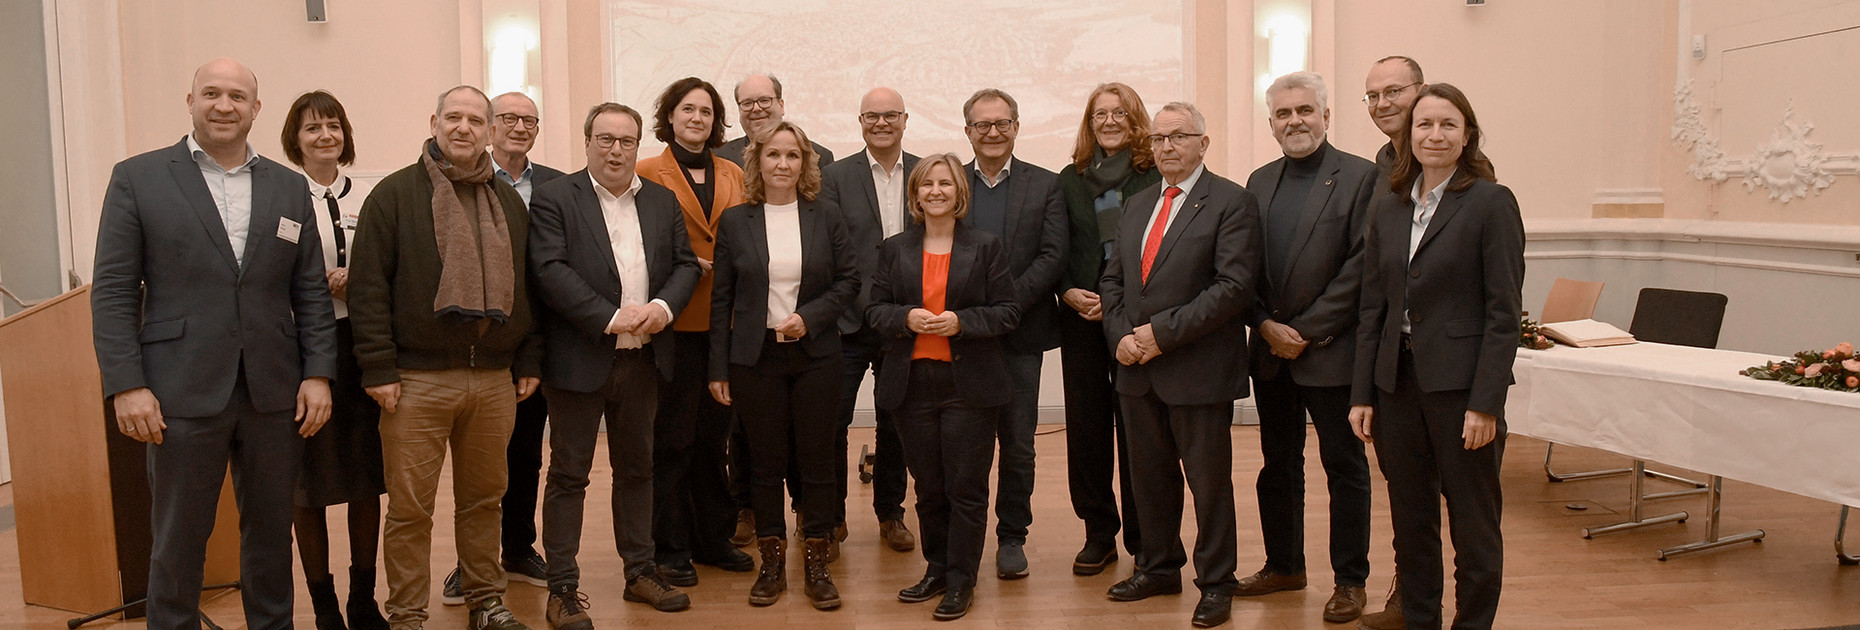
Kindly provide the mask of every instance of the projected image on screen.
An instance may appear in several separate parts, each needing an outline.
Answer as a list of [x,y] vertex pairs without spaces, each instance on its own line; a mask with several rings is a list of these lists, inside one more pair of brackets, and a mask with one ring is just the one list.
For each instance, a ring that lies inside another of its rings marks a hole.
[[[679,77],[697,76],[713,82],[729,101],[726,138],[742,135],[730,91],[744,75],[771,72],[783,82],[787,117],[836,154],[849,155],[863,148],[857,117],[860,97],[873,86],[891,86],[904,96],[909,114],[905,148],[915,154],[950,151],[966,158],[971,153],[962,132],[962,104],[977,88],[992,87],[1007,91],[1018,100],[1021,124],[1016,156],[1056,171],[1068,161],[1088,94],[1099,82],[1120,81],[1136,88],[1152,111],[1183,94],[1182,4],[1101,0],[1030,0],[1015,2],[956,0],[932,2],[803,0],[775,3],[749,3],[712,0],[609,0],[605,6],[610,69],[609,97],[649,112],[660,90]],[[643,154],[659,151],[655,142]]]

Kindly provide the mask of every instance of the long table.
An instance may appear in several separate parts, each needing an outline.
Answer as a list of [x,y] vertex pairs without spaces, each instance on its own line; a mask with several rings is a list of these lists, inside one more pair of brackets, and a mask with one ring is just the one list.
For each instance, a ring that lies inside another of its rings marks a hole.
[[[1860,506],[1860,463],[1855,460],[1860,443],[1860,394],[1790,386],[1741,376],[1741,369],[1780,358],[1768,355],[1642,342],[1630,345],[1599,348],[1556,347],[1547,351],[1520,350],[1513,370],[1516,380],[1507,401],[1507,426],[1512,432],[1558,443],[1594,448],[1641,460],[1653,461],[1833,502],[1845,506]],[[1716,543],[1717,479],[1712,487],[1712,542]],[[1681,553],[1697,549],[1671,548]]]

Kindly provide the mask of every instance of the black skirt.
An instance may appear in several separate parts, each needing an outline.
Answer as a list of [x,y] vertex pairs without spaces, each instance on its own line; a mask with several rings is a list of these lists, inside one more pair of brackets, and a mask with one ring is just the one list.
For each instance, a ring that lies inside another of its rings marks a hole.
[[361,369],[353,351],[353,332],[348,318],[337,319],[337,376],[331,383],[332,411],[328,423],[305,442],[303,466],[295,495],[295,504],[300,507],[323,507],[376,497],[385,493],[381,438],[379,431],[380,410],[361,385]]

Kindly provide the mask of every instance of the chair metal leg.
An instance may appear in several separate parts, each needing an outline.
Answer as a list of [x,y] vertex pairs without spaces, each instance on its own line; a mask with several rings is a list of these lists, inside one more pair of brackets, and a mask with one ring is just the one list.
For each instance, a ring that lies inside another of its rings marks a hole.
[[1555,443],[1548,443],[1544,460],[1544,470],[1549,482],[1558,483],[1568,481],[1579,481],[1621,475],[1633,472],[1630,468],[1621,468],[1607,469],[1570,473],[1559,473],[1553,470],[1551,462],[1554,450]]
[[1693,488],[1702,490],[1707,488],[1707,484],[1705,483],[1681,477],[1668,473],[1653,471],[1646,471],[1645,475],[1654,479],[1682,485],[1692,486]]
[[1712,475],[1709,482],[1707,528],[1708,532],[1705,540],[1663,549],[1658,552],[1658,559],[1663,561],[1675,556],[1707,550],[1742,542],[1760,542],[1767,533],[1761,529],[1725,536],[1720,536],[1722,492],[1722,476]]
[[1844,565],[1853,565],[1860,564],[1860,556],[1847,553],[1844,546],[1844,535],[1848,520],[1850,506],[1842,505],[1835,540],[1835,547],[1839,564]]
[[1683,522],[1690,516],[1684,511],[1653,517],[1643,517],[1643,506],[1646,496],[1643,491],[1646,477],[1644,460],[1634,460],[1632,467],[1629,471],[1633,474],[1630,481],[1629,500],[1629,519],[1620,523],[1583,529],[1584,539],[1591,539],[1595,536],[1625,531],[1658,524]]

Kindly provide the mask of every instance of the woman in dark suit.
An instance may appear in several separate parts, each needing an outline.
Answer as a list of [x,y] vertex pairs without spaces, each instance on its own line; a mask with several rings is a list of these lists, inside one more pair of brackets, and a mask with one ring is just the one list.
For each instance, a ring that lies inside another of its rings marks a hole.
[[[1151,127],[1143,102],[1131,86],[1113,82],[1100,85],[1091,93],[1079,128],[1071,166],[1060,171],[1059,179],[1070,217],[1070,243],[1066,270],[1058,288],[1064,308],[1060,317],[1069,487],[1074,513],[1085,522],[1085,544],[1075,558],[1073,572],[1079,575],[1096,575],[1116,559],[1116,537],[1122,523],[1125,549],[1134,556],[1140,547],[1122,423],[1117,418],[1117,401],[1111,380],[1114,364],[1104,336],[1098,285],[1126,198],[1162,180],[1146,139]],[[1114,453],[1119,491],[1113,494],[1112,477]]]
[[762,568],[748,598],[752,605],[773,605],[786,587],[783,483],[791,458],[798,466],[802,489],[797,501],[804,516],[805,590],[815,609],[835,609],[842,603],[828,571],[831,538],[835,525],[834,444],[843,361],[836,321],[858,292],[858,272],[843,224],[835,212],[814,202],[822,181],[814,153],[803,130],[786,121],[756,135],[745,157],[747,203],[724,211],[718,230],[711,291],[709,386],[715,400],[727,406],[742,400],[736,412],[749,437],[752,495]]
[[923,580],[899,592],[898,599],[912,604],[944,595],[933,615],[936,620],[960,619],[969,609],[986,533],[989,480],[996,426],[1014,394],[999,337],[1015,329],[1019,316],[1006,249],[998,237],[958,221],[969,211],[969,182],[957,157],[948,153],[923,158],[908,177],[909,214],[918,223],[882,243],[866,317],[869,326],[889,341],[875,391],[878,406],[891,412],[903,440],[906,465],[915,479],[923,554],[929,563]]
[[1396,144],[1398,160],[1388,179],[1391,192],[1375,202],[1365,244],[1365,267],[1350,420],[1358,437],[1373,444],[1388,485],[1403,613],[1408,628],[1422,630],[1440,628],[1443,574],[1438,503],[1445,496],[1455,552],[1456,613],[1452,628],[1492,628],[1501,589],[1503,548],[1500,520],[1502,501],[1499,473],[1506,433],[1503,412],[1516,351],[1521,309],[1524,233],[1517,201],[1509,189],[1496,183],[1491,164],[1480,150],[1482,132],[1465,94],[1450,84],[1436,83],[1423,89]]
[[[360,366],[353,353],[353,334],[346,307],[348,246],[353,242],[362,204],[373,184],[356,180],[341,171],[355,160],[351,126],[341,103],[329,92],[318,90],[301,95],[289,108],[280,140],[287,158],[305,172],[323,246],[326,275],[337,313],[337,377],[330,383],[332,406],[329,423],[305,440],[302,472],[299,478],[293,527],[318,630],[385,630],[388,626],[374,599],[377,548],[380,538],[380,495],[386,493],[379,427],[379,406],[363,391]],[[327,506],[346,504],[350,552],[349,587],[346,625],[330,573]]]

